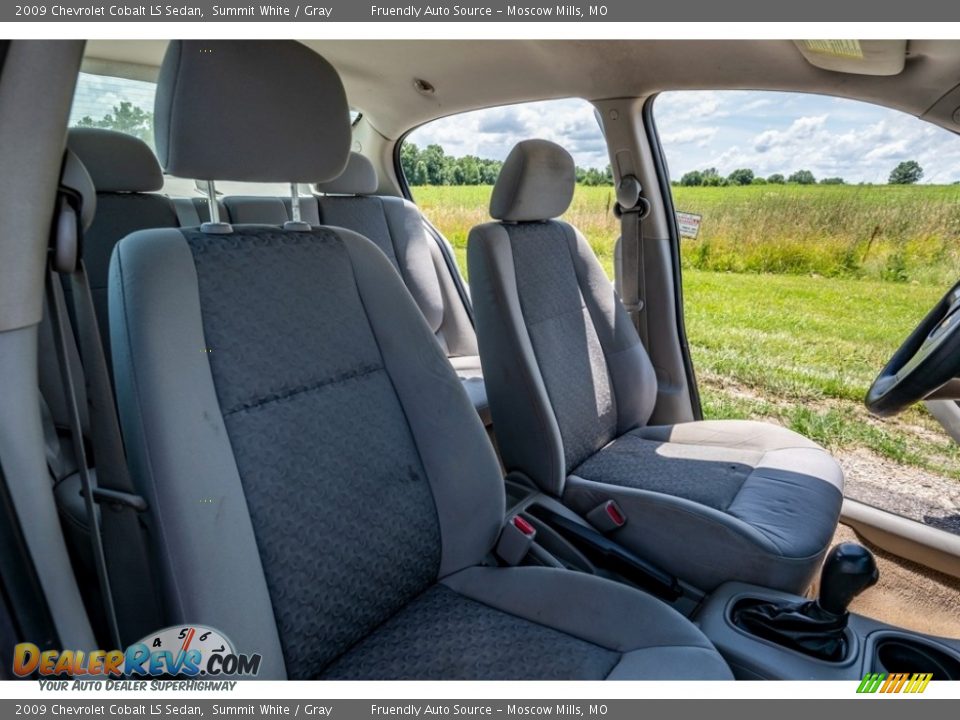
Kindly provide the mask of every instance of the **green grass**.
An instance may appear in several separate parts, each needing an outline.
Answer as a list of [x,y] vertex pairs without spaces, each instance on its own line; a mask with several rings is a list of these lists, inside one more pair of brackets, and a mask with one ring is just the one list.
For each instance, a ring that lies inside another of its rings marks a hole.
[[933,283],[950,282],[960,274],[960,186],[763,186],[718,188],[674,188],[676,209],[704,215],[700,237],[683,241],[682,258],[686,267],[727,272],[760,272],[878,279],[901,282],[914,281]]
[[861,402],[875,375],[945,288],[875,281],[707,272],[687,269],[683,277],[686,326],[700,386],[705,416],[717,418],[771,418],[835,450],[863,447],[898,462],[919,466],[948,476],[960,477],[960,450],[925,411],[916,407],[895,418],[880,420],[869,415]]
[[[766,185],[718,188],[673,188],[676,209],[704,215],[699,238],[683,240],[681,254],[684,267],[725,272],[794,274],[944,284],[960,276],[960,186],[828,186]],[[490,220],[487,211],[491,188],[486,186],[413,188],[414,198],[432,221],[444,230],[462,260],[470,227]],[[581,229],[608,272],[612,266],[613,243],[618,233],[618,224],[610,212],[614,199],[611,187],[578,187],[565,219]]]
[[[468,232],[473,226],[490,221],[488,210],[492,188],[488,186],[427,186],[412,188],[413,198],[433,224],[441,230],[453,246],[461,268],[466,274],[466,263],[465,256]],[[619,224],[612,214],[612,209],[615,199],[611,188],[591,187],[578,187],[570,208],[563,218],[581,230],[608,270],[612,270],[613,244],[619,232]]]
[[[700,238],[681,242],[686,325],[706,417],[774,419],[834,450],[865,448],[895,461],[960,479],[960,451],[923,408],[915,408],[895,418],[880,421],[867,413],[861,401],[871,381],[903,339],[960,273],[960,187],[752,186],[740,188],[674,188],[676,208],[704,215]],[[489,187],[414,187],[414,199],[454,246],[464,273],[467,235],[471,226],[488,221]],[[607,270],[612,274],[612,248],[620,227],[609,211],[613,198],[610,188],[579,187],[565,219],[581,229]]]

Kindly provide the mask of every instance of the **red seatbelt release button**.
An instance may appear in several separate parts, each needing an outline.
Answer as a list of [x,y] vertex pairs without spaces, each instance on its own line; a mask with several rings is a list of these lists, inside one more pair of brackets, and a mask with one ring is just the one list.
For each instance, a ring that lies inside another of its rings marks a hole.
[[623,527],[627,521],[627,516],[614,500],[608,500],[590,511],[586,516],[587,521],[601,532],[608,533]]
[[520,515],[515,515],[512,520],[513,525],[525,535],[530,537],[534,537],[536,533],[535,527]]
[[512,566],[520,564],[528,553],[536,535],[536,530],[532,523],[518,514],[511,517],[504,526],[496,547],[496,555],[506,564]]

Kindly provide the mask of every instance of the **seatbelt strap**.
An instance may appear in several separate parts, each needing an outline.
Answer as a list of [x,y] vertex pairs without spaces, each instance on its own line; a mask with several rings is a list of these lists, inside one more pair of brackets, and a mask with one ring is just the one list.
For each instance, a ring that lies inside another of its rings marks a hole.
[[621,231],[619,288],[621,299],[635,327],[645,348],[648,347],[648,339],[647,314],[645,306],[645,272],[643,250],[643,221],[649,213],[649,202],[641,196],[641,186],[634,176],[625,176],[617,189],[618,201],[614,210],[621,223]]
[[46,285],[56,350],[63,386],[71,437],[84,498],[93,556],[111,640],[117,648],[121,648],[109,577],[107,570],[102,537],[95,505],[92,479],[81,427],[76,387],[66,350],[67,327],[62,296],[63,290],[55,271],[51,268],[48,272]]
[[181,228],[190,227],[199,227],[202,223],[197,209],[191,198],[170,198],[178,218],[178,223]]
[[[58,350],[67,401],[74,411],[70,413],[71,436],[87,502],[94,554],[112,641],[121,649],[160,627],[162,618],[144,531],[138,514],[148,509],[146,502],[137,494],[127,467],[111,384],[88,279],[81,257],[82,231],[79,196],[68,188],[61,188],[60,214],[73,212],[74,222],[55,222],[57,230],[52,242],[50,282],[50,302],[58,340]],[[68,328],[63,309],[62,287],[53,273],[69,274],[74,302],[76,339],[86,383],[91,443],[97,470],[97,486],[93,487],[79,420],[77,392],[68,361],[64,339]],[[101,505],[99,522],[93,509],[94,501]]]
[[151,572],[151,560],[139,514],[147,509],[147,504],[135,489],[128,469],[109,375],[88,279],[83,262],[79,260],[76,271],[70,276],[75,306],[77,339],[86,378],[91,440],[97,469],[97,488],[93,494],[101,507],[101,521],[107,568],[114,590],[113,602],[120,640],[126,643],[134,642],[162,626],[158,599]]
[[39,400],[47,466],[55,486],[73,472],[68,467],[69,463],[63,453],[59,435],[50,410],[45,398],[40,393]]

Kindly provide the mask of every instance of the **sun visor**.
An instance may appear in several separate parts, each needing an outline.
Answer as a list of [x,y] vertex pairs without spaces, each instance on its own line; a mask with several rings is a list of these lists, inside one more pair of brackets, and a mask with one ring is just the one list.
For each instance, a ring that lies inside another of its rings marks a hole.
[[807,61],[813,66],[827,70],[851,74],[882,76],[897,75],[903,71],[906,58],[907,40],[798,40],[793,42]]

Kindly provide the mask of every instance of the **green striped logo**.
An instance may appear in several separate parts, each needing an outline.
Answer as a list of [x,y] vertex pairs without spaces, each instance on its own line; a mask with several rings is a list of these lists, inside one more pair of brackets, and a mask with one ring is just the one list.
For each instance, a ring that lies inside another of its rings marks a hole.
[[874,693],[923,693],[932,678],[932,673],[895,673],[891,674],[881,673],[867,673],[862,680],[856,692],[869,694]]

